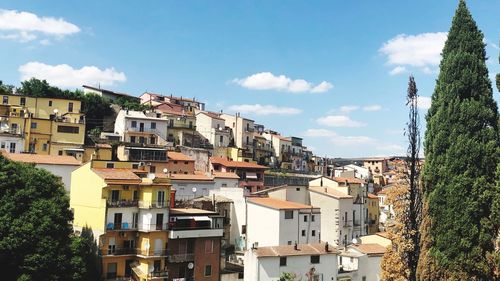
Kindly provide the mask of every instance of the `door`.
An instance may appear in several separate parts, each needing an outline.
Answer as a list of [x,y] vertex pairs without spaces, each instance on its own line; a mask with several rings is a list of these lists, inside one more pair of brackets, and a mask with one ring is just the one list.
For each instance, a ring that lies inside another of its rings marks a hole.
[[157,197],[158,207],[164,207],[165,205],[165,191],[158,191],[157,193]]
[[119,200],[120,191],[118,190],[112,190],[111,193],[111,202],[118,202]]
[[125,277],[130,277],[131,275],[131,264],[135,261],[133,260],[126,260],[125,265]]
[[154,246],[154,255],[161,255],[162,253],[163,242],[162,239],[155,239]]
[[154,263],[153,268],[153,272],[160,272],[161,268],[161,260],[155,260]]
[[122,221],[122,213],[115,213],[114,216],[114,229],[121,229]]
[[162,230],[163,220],[163,214],[160,214],[160,213],[156,215],[156,230]]
[[139,126],[139,130],[140,132],[144,132],[144,123],[140,123]]
[[132,227],[133,229],[137,229],[138,227],[138,213],[133,213],[132,216]]

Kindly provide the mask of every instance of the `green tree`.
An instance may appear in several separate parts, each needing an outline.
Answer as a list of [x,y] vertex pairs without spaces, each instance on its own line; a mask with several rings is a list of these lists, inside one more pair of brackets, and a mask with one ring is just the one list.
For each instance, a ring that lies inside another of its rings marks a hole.
[[2,280],[71,280],[70,274],[71,268],[69,262],[71,256],[70,241],[72,214],[69,208],[69,201],[61,181],[55,176],[45,170],[36,168],[32,165],[13,162],[7,160],[0,154],[0,268],[2,268]]
[[492,210],[492,206],[498,205],[500,188],[495,182],[495,171],[499,158],[498,107],[492,96],[492,87],[489,79],[482,33],[478,28],[463,0],[461,0],[457,9],[443,50],[440,71],[432,99],[432,104],[426,116],[427,128],[425,135],[425,161],[423,177],[425,202],[424,206],[425,218],[422,224],[422,246],[418,272],[419,279],[424,280],[462,279],[467,280],[493,280],[494,267],[488,257],[494,250],[494,242],[499,229],[500,220]]
[[0,80],[0,94],[12,94],[15,87],[12,85],[7,85],[2,83],[4,82]]
[[101,279],[101,261],[98,255],[98,247],[94,238],[91,228],[84,227],[81,232],[80,236],[72,236],[71,246],[72,254],[71,262],[72,270],[72,280],[77,281],[96,281]]
[[121,108],[126,109],[139,111],[146,110],[151,108],[150,105],[145,104],[141,104],[140,102],[137,98],[129,97],[121,96],[123,97],[119,97],[113,102],[116,104],[120,106]]

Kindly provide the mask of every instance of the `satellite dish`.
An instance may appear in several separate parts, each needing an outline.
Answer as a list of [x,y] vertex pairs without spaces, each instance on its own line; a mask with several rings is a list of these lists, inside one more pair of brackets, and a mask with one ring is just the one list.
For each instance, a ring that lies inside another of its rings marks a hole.
[[163,171],[163,173],[167,174],[168,173],[168,169],[166,168],[164,168]]
[[194,267],[194,263],[190,262],[187,267],[189,268],[187,269],[193,269]]
[[58,109],[54,109],[53,111],[56,115],[58,113]]
[[362,244],[362,243],[361,239],[357,238],[353,238],[352,241],[353,244]]
[[193,187],[192,190],[193,193],[196,193],[197,189],[196,187]]

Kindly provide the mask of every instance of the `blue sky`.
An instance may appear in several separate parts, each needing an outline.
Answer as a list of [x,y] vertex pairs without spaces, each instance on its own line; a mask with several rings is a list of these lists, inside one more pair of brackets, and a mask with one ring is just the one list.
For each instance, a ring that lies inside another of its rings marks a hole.
[[[405,97],[409,73],[414,74],[424,106],[432,93],[438,69],[439,55],[458,1],[377,1],[111,1],[44,1],[2,0],[0,4],[0,80],[18,86],[22,78],[36,76],[61,87],[73,89],[85,83],[137,95],[147,91],[197,98],[206,102],[208,110],[229,112],[240,111],[242,115],[286,135],[301,136],[316,154],[334,157],[353,157],[400,154],[407,147],[402,133],[407,117]],[[500,72],[497,58],[500,30],[498,23],[499,0],[495,0],[468,1],[469,8],[486,38],[487,52],[491,59],[488,63],[491,72]],[[500,97],[495,89],[495,98]]]

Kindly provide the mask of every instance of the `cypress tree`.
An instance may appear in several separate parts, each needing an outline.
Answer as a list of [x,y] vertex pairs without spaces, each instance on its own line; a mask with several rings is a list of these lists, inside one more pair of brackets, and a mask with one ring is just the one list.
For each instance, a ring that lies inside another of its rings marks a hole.
[[499,229],[500,219],[495,213],[493,209],[499,202],[500,187],[495,183],[495,172],[499,158],[499,136],[498,123],[499,117],[497,105],[493,98],[491,83],[486,65],[486,55],[482,32],[478,28],[467,7],[465,1],[461,0],[457,9],[443,50],[440,71],[432,99],[432,104],[426,116],[427,128],[425,135],[425,161],[423,177],[426,216],[422,225],[422,241],[421,257],[419,261],[419,280],[434,280],[467,278],[463,280],[494,280],[494,266],[488,258],[494,251],[494,242]]

